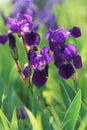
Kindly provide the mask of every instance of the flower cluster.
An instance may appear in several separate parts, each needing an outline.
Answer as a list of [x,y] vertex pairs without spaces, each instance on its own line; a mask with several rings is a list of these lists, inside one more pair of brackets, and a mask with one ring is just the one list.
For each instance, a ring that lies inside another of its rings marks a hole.
[[[56,30],[49,29],[51,30],[45,35],[46,40],[50,41],[49,42],[50,49],[47,47],[46,46],[41,49],[39,55],[35,52],[38,50],[38,46],[40,43],[40,36],[37,32],[32,29],[34,24],[31,16],[27,14],[23,14],[17,13],[17,17],[13,19],[14,18],[8,18],[7,21],[7,25],[10,31],[11,32],[5,33],[7,34],[0,35],[0,44],[4,45],[8,40],[11,53],[12,56],[16,64],[18,72],[19,72],[22,79],[26,84],[28,80],[28,77],[30,81],[30,76],[34,85],[35,84],[38,88],[39,88],[43,86],[46,82],[48,77],[48,66],[52,60],[53,59],[54,59],[54,63],[58,69],[59,73],[59,74],[62,78],[67,79],[72,76],[75,70],[74,68],[79,69],[82,67],[82,63],[81,58],[74,44],[66,44],[65,42],[67,38],[71,37],[76,38],[81,36],[81,33],[79,28],[78,27],[74,27],[68,31],[67,32],[65,28],[61,28]],[[16,45],[16,39],[14,35],[15,32],[19,38],[22,38],[22,41],[24,45],[24,47],[26,51],[28,62],[28,64],[24,66],[23,72],[21,69],[18,59],[18,51]],[[54,51],[53,52],[53,58],[51,57],[50,50]]]
[[[50,56],[50,51],[48,47],[45,47],[41,49],[40,54],[41,55],[37,55],[34,51],[30,51],[28,54],[28,60],[30,61],[30,65],[31,67],[34,71],[32,78],[32,82],[37,86],[40,87],[44,85],[46,83],[48,75],[48,66],[52,59],[51,54]],[[27,79],[28,77],[28,66],[27,64],[24,68],[23,73]]]
[[[65,28],[61,28],[57,30],[51,30],[47,33],[46,34],[45,39],[49,41],[49,45],[51,50],[53,51],[54,63],[58,69],[59,74],[62,78],[67,79],[73,75],[74,71],[74,67],[77,69],[80,69],[82,67],[82,63],[80,55],[79,55],[77,50],[75,46],[76,45],[70,44],[65,44],[65,40],[70,37],[76,38],[81,36],[81,33],[79,28],[78,27],[74,27],[68,31],[65,30]],[[74,66],[73,65],[74,63]]]
[[[32,81],[36,86],[41,87],[46,83],[48,75],[48,66],[52,59],[49,48],[47,47],[42,48],[40,52],[40,55],[37,55],[36,51],[38,50],[38,46],[40,42],[40,35],[36,32],[32,30],[33,23],[32,21],[32,17],[30,15],[26,14],[22,15],[23,14],[18,13],[16,18],[15,19],[9,18],[8,17],[7,24],[10,30],[10,32],[6,34],[0,35],[0,44],[4,45],[9,39],[9,44],[12,56],[15,61],[15,62],[17,66],[18,71],[21,75],[23,80],[25,81],[28,80],[28,76],[29,78],[32,74]],[[16,40],[13,34],[16,33],[20,39],[21,37],[22,39],[22,41],[26,50],[27,55],[29,63],[31,64],[24,66],[24,70],[22,71],[20,67],[20,65],[18,61],[18,53],[16,45]],[[34,73],[32,73],[32,68],[34,71]],[[30,71],[29,69],[30,67]]]

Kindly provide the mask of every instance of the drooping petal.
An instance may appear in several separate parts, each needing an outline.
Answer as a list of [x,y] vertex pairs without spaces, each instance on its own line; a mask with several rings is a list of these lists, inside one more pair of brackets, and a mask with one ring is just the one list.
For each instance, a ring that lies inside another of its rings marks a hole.
[[75,37],[76,38],[81,36],[81,33],[80,28],[75,26],[74,28],[73,26],[73,28],[69,30],[71,34],[71,36]]
[[45,85],[46,81],[47,81],[48,71],[48,66],[46,66],[44,70],[40,71],[36,70],[35,71],[32,78],[32,82],[39,88]]
[[64,64],[60,66],[59,70],[59,74],[62,78],[67,79],[69,78],[73,75],[74,71],[74,70],[71,64]]
[[2,34],[4,35],[0,35],[0,44],[4,45],[8,40],[8,34]]
[[82,68],[82,63],[81,56],[78,55],[74,57],[73,60],[74,66],[78,69]]

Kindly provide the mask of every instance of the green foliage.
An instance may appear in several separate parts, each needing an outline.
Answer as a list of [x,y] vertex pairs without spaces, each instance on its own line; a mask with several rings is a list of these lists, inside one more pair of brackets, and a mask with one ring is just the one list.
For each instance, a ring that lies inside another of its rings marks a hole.
[[79,91],[76,95],[69,107],[65,115],[63,122],[63,129],[66,130],[64,129],[70,130],[74,130],[78,117],[81,105],[81,91]]

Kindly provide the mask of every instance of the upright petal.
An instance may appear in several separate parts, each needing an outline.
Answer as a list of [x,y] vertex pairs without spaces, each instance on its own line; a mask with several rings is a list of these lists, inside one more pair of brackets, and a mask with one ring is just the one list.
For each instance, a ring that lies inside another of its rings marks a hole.
[[75,46],[76,45],[70,44],[66,45],[65,44],[64,51],[64,55],[65,55],[67,59],[72,60],[72,58],[78,54],[77,50]]
[[19,31],[17,29],[17,23],[16,19],[8,18],[7,20],[7,24],[10,30],[14,32],[15,32]]
[[46,60],[47,64],[49,64],[51,62],[52,58],[50,53],[50,49],[47,47],[45,47],[41,49],[40,54],[44,56]]

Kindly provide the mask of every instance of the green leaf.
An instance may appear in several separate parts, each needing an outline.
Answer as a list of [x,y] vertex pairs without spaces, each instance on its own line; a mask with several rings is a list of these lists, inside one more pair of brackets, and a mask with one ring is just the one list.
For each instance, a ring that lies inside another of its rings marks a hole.
[[21,120],[19,120],[19,130],[24,130],[24,128],[23,121]]
[[14,110],[11,123],[11,130],[18,130],[18,126],[17,119],[16,109],[14,109]]
[[66,90],[64,85],[62,84],[60,84],[60,87],[63,99],[64,103],[66,107],[67,108],[68,108],[71,102],[71,100]]
[[86,130],[87,128],[87,115],[86,115],[83,120],[82,120],[80,125],[78,129],[79,130]]
[[52,127],[52,123],[51,120],[52,122],[52,117],[50,113],[46,108],[42,113],[42,120],[43,130],[47,130],[45,129],[49,130],[52,130],[51,127]]
[[0,116],[5,130],[11,130],[9,128],[7,119],[1,109],[0,110]]
[[26,112],[27,112],[29,118],[31,122],[32,126],[33,129],[31,130],[42,130],[41,123],[40,125],[41,121],[40,122],[41,119],[41,115],[36,116],[40,118],[39,119],[38,121],[37,118],[35,118],[33,114],[30,110],[25,107],[24,107]]
[[0,130],[4,130],[2,123],[0,121]]
[[64,129],[70,130],[74,130],[79,114],[81,105],[81,92],[79,89],[79,91],[76,95],[69,107],[68,110],[65,115],[63,122],[63,129],[66,130]]
[[55,110],[53,109],[50,110],[56,122],[57,126],[58,129],[61,130],[62,130],[62,126],[59,118]]

